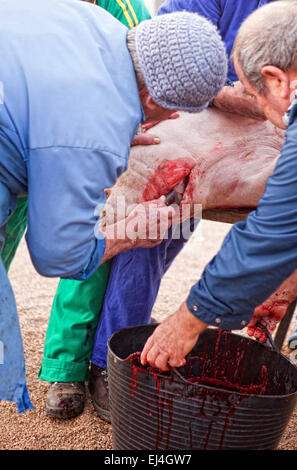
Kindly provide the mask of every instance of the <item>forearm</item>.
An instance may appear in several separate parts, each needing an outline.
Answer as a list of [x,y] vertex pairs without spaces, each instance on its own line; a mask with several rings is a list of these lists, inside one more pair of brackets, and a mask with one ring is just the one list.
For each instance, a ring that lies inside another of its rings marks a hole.
[[[293,245],[288,246],[288,262],[282,256],[281,251],[277,254],[278,250],[274,240],[264,237],[253,236],[252,232],[243,224],[238,224],[232,228],[219,253],[207,267],[198,283],[192,287],[187,302],[188,309],[199,319],[210,325],[229,330],[245,328],[250,322],[256,307],[261,304],[282,284],[283,280],[291,274],[297,264],[296,254]],[[265,250],[261,250],[265,245]]]
[[243,88],[241,84],[237,82],[234,86],[225,86],[216,98],[214,99],[213,104],[214,106],[223,111],[248,117],[259,120],[265,120],[266,118],[263,113],[258,107],[254,99],[247,95],[243,93]]
[[274,293],[269,297],[265,303],[269,304],[281,304],[285,301],[288,305],[289,304],[294,301],[297,297],[297,269],[290,277],[286,279]]
[[125,220],[113,225],[107,226],[102,230],[105,240],[105,252],[101,262],[102,265],[107,260],[112,258],[121,252],[127,251],[135,246],[137,240],[128,238],[126,232]]
[[186,302],[183,302],[177,311],[176,314],[180,321],[184,326],[184,327],[188,328],[188,334],[192,333],[194,335],[200,335],[209,325],[206,323],[202,321],[192,314],[192,312],[188,309],[187,304]]

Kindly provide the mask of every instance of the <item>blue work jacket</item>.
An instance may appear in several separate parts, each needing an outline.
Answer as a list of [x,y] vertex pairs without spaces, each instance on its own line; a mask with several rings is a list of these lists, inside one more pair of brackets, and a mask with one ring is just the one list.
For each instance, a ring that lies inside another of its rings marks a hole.
[[207,266],[200,281],[193,287],[187,300],[187,304],[192,313],[207,324],[218,326],[224,329],[240,329],[247,325],[253,314],[254,308],[267,299],[271,293],[277,289],[281,283],[297,269],[297,100],[295,100],[290,113],[289,124],[286,133],[286,139],[273,175],[269,177],[264,195],[260,200],[257,209],[248,216],[247,221],[235,224],[227,236],[220,251]]
[[105,250],[105,238],[97,239],[94,231],[100,209],[105,201],[104,188],[113,186],[119,176],[127,167],[130,145],[141,121],[145,119],[139,96],[132,60],[126,45],[127,28],[103,9],[87,3],[74,0],[0,0],[0,179],[14,195],[28,194],[28,229],[26,237],[32,261],[39,273],[48,276],[58,276],[77,279],[86,279],[98,268]]
[[[269,179],[265,193],[258,206],[257,210],[249,216],[246,223],[239,223],[234,226],[226,238],[221,250],[206,268],[200,281],[192,287],[187,303],[188,307],[195,316],[206,323],[226,329],[240,329],[247,325],[253,314],[254,308],[262,303],[297,267],[297,102],[292,108],[285,144],[274,174]],[[241,24],[250,13],[273,0],[235,0],[167,0],[159,10],[159,14],[186,9],[200,14],[212,21],[218,28],[224,41],[229,57],[238,30]],[[233,81],[238,79],[234,70],[233,64],[229,61],[228,79]]]

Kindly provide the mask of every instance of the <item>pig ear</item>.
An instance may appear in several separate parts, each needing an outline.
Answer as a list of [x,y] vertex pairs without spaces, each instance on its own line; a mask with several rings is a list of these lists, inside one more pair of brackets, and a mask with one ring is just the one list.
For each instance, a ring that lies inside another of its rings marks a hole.
[[106,188],[105,187],[104,192],[107,200],[109,198],[112,192],[112,188]]

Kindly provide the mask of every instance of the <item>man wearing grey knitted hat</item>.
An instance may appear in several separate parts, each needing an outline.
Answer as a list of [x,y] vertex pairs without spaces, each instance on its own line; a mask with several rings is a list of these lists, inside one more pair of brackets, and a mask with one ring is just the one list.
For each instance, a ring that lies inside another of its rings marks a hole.
[[[127,167],[131,142],[141,122],[164,119],[175,109],[201,111],[226,83],[227,61],[224,46],[217,31],[211,23],[195,14],[183,13],[168,15],[144,22],[130,34],[124,26],[103,9],[89,3],[66,0],[11,0],[0,3],[0,52],[5,66],[1,70],[0,149],[0,253],[5,239],[7,222],[14,211],[19,196],[28,194],[28,227],[26,239],[32,261],[37,271],[47,277],[59,276],[66,279],[85,280],[91,277],[104,262],[120,252],[133,248],[157,246],[162,240],[175,210],[165,205],[164,197],[139,206],[125,219],[100,231],[98,225],[100,209],[105,203],[104,189],[112,186]],[[12,290],[2,260],[0,260],[0,290],[7,293],[0,301],[0,334],[0,342],[5,345],[5,363],[0,365],[0,399],[15,401],[20,411],[31,407],[25,379],[25,364],[17,311]]]
[[[195,112],[202,111],[221,87],[225,85],[227,64],[225,49],[215,27],[205,19],[196,14],[178,13],[155,18],[149,21],[143,22],[136,28],[129,30],[127,44],[134,64],[141,100],[146,116],[146,122],[168,117],[172,110],[179,109]],[[107,342],[110,335],[121,328],[147,322],[150,311],[149,305],[158,290],[162,268],[166,264],[164,252],[161,247],[160,255],[151,250],[132,250],[128,254],[122,253],[113,260],[111,270],[110,281],[108,285],[94,344],[89,383],[89,389],[93,404],[99,416],[110,421],[109,402],[107,383],[106,354]]]
[[227,72],[227,61],[225,47],[215,27],[208,20],[194,13],[181,12],[160,16],[143,22],[138,26],[128,32],[128,48],[131,54],[139,87],[145,85],[150,96],[149,103],[153,102],[158,106],[168,109],[177,109],[192,112],[200,112],[208,106],[210,101],[214,98],[225,84]]

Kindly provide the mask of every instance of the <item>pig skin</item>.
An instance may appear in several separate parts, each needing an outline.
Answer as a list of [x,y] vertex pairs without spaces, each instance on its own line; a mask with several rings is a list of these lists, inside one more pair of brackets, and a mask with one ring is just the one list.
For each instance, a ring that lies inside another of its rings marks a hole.
[[[161,141],[159,145],[132,147],[130,155],[128,169],[118,180],[112,190],[104,209],[102,224],[113,224],[113,213],[117,214],[119,220],[130,212],[130,206],[145,201],[155,199],[162,195],[166,195],[182,180],[188,175],[188,183],[184,193],[182,203],[195,204],[202,204],[203,209],[242,207],[256,207],[259,199],[264,191],[268,176],[273,172],[284,139],[283,132],[277,129],[270,123],[222,112],[214,108],[210,108],[199,114],[181,113],[179,119],[163,121],[148,131],[160,137]],[[116,210],[118,195],[125,199],[126,212]]]
[[[181,204],[202,204],[202,209],[256,207],[259,199],[264,192],[267,179],[273,172],[284,140],[284,133],[270,123],[222,112],[214,108],[210,108],[198,114],[181,113],[178,119],[161,122],[147,132],[161,137],[161,145],[132,147],[127,171],[120,177],[112,190],[108,190],[108,199],[102,215],[102,225],[113,223],[115,212],[118,220],[126,216],[136,204],[166,195],[181,181],[188,175],[188,180]],[[256,309],[258,319],[266,317],[266,324],[271,331],[286,312],[288,306],[297,296],[297,271],[280,286],[280,287],[269,299]],[[117,203],[117,196],[121,196],[121,204]]]

